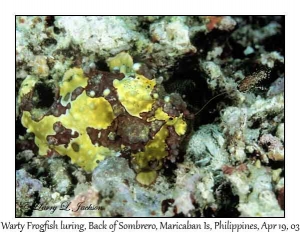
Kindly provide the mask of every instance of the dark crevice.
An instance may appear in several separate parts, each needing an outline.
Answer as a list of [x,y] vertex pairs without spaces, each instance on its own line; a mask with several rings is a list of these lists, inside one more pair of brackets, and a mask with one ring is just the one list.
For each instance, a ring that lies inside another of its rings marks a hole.
[[270,159],[269,162],[268,166],[270,166],[272,170],[276,170],[277,169],[285,167],[284,166],[284,161],[274,161]]
[[[221,58],[230,57],[231,57],[235,59],[244,59],[245,57],[244,50],[247,48],[240,44],[235,40],[233,38],[229,38],[227,42],[225,44]],[[254,56],[254,52],[253,55],[251,56]]]
[[57,40],[53,38],[47,38],[43,40],[42,45],[46,47],[47,47],[51,45],[56,45],[57,44]]
[[171,73],[173,74],[168,81],[164,83],[164,87],[168,93],[176,92],[180,94],[188,105],[189,109],[193,112],[196,108],[200,108],[205,102],[205,99],[209,99],[212,95],[208,87],[204,77],[204,74],[200,71],[198,57],[196,56],[187,56],[178,61],[175,65]]
[[35,87],[35,92],[34,96],[38,95],[38,101],[36,105],[34,105],[38,108],[50,108],[52,105],[54,101],[55,96],[53,91],[51,87],[47,86],[44,84],[37,84]]
[[55,16],[46,16],[45,19],[47,28],[48,27],[54,26],[55,18]]
[[227,102],[231,102],[230,98],[226,95],[221,96],[213,100],[206,106],[204,105],[214,97],[213,93],[209,88],[206,81],[207,76],[199,67],[199,60],[198,56],[193,55],[191,56],[186,56],[179,60],[175,65],[171,73],[173,73],[169,80],[164,83],[164,87],[168,93],[176,92],[180,94],[188,106],[188,110],[192,113],[196,113],[204,106],[206,107],[199,113],[197,115],[194,120],[194,128],[198,128],[201,124],[208,124],[214,122],[215,118],[219,116],[219,112],[217,109],[217,105],[221,100]]
[[227,43],[230,36],[232,32],[228,32],[219,30],[215,29],[208,33],[202,32],[196,33],[196,34],[191,40],[192,44],[197,48],[198,53],[201,58],[205,58],[207,54],[207,52],[212,50],[215,45],[221,46]]
[[238,196],[233,194],[231,184],[222,179],[218,181],[214,188],[215,190],[215,196],[218,204],[219,202],[220,204],[220,208],[216,211],[214,211],[215,218],[216,217],[230,217],[230,218],[234,217],[238,217],[240,216],[240,212],[238,211],[236,207],[238,206],[239,202],[239,198]]
[[96,68],[96,69],[101,71],[105,71],[109,72],[109,68],[105,60],[99,60],[95,62]]

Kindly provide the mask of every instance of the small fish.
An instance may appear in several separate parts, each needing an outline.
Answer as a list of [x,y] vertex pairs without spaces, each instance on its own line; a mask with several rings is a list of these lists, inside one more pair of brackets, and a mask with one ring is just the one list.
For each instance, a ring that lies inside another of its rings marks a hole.
[[270,72],[270,70],[261,70],[256,72],[244,78],[240,83],[238,88],[240,92],[245,92],[257,86],[261,81],[266,79],[269,78]]

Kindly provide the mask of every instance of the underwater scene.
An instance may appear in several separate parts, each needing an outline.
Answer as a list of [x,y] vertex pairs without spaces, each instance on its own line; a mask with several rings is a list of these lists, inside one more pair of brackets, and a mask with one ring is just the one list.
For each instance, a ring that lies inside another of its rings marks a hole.
[[242,217],[284,217],[285,190],[284,129],[284,92],[285,16],[16,16],[16,207],[16,217]]

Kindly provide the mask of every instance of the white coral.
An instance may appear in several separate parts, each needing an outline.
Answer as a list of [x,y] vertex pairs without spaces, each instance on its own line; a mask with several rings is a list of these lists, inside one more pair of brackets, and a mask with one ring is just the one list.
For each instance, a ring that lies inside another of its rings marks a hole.
[[236,22],[232,17],[228,16],[224,16],[220,22],[217,26],[218,29],[221,30],[230,31],[234,29],[237,23]]
[[224,139],[222,134],[216,125],[205,125],[200,127],[198,131],[194,133],[194,134],[190,140],[188,145],[187,152],[190,155],[194,157],[195,162],[201,165],[205,165],[210,164],[209,167],[214,170],[220,169],[223,165],[227,163],[228,159],[228,155],[224,148],[225,139]]
[[[214,188],[215,184],[213,173],[206,168],[201,168],[197,167],[192,163],[187,162],[187,163],[179,165],[177,172],[176,186],[175,193],[175,200],[174,204],[177,208],[177,211],[185,214],[186,216],[191,211],[195,209],[194,205],[192,203],[192,198],[196,200],[200,207],[202,209],[215,204],[214,192]],[[189,168],[188,172],[184,169]]]
[[[248,165],[249,171],[244,172],[240,171],[236,171],[231,174],[225,175],[230,182],[233,188],[234,193],[239,196],[240,201],[238,209],[241,213],[241,217],[281,217],[285,213],[281,209],[279,205],[275,195],[273,191],[272,178],[272,173],[270,172],[264,167]],[[248,172],[251,173],[249,177]]]
[[227,107],[223,112],[221,116],[222,122],[223,127],[225,132],[229,133],[229,135],[233,135],[245,129],[246,127],[247,119],[247,115],[248,111],[247,108],[229,107]]
[[273,51],[275,52],[261,54],[261,59],[260,59],[262,64],[265,65],[267,65],[269,68],[273,68],[276,61],[279,61],[277,62],[283,63],[284,61],[284,57],[280,55],[281,54],[276,51]]
[[175,55],[181,55],[186,53],[192,50],[194,51],[197,49],[190,43],[189,33],[189,29],[182,21],[179,20],[169,23],[165,21],[160,22],[151,24],[150,29],[150,33],[153,39],[160,43],[154,45],[155,50],[159,51],[162,50],[166,50],[165,52],[169,53],[170,56]]
[[180,213],[182,213],[186,215],[188,215],[188,214],[191,210],[195,209],[194,205],[192,204],[191,195],[190,197],[190,192],[184,191],[175,199],[174,206],[178,207],[177,208],[177,212]]
[[264,99],[259,96],[257,97],[255,101],[250,107],[248,113],[248,117],[255,115],[253,114],[258,114],[262,116],[265,116],[271,113],[276,113],[283,112],[284,108],[284,97],[282,93],[281,94],[271,97],[273,98]]
[[[225,76],[222,71],[220,66],[214,62],[212,61],[200,61],[200,65],[201,67],[208,76],[207,81],[206,79],[208,86],[209,84],[210,89],[214,90],[220,88],[218,89],[222,89],[231,90],[235,88],[237,84],[235,82],[232,78],[226,77]],[[211,54],[208,54],[208,58],[210,55]]]
[[227,175],[227,178],[230,182],[232,186],[234,193],[238,195],[240,199],[240,200],[242,203],[244,199],[245,200],[250,191],[250,187],[248,182],[247,177],[244,173],[238,172],[234,172],[233,174],[229,175]]
[[284,141],[284,123],[280,123],[282,124],[279,124],[277,128],[276,135],[283,143]]
[[278,202],[275,195],[272,191],[268,190],[266,190],[261,192],[256,200],[247,203],[243,203],[239,205],[238,209],[241,213],[241,217],[282,217],[284,216],[284,212],[280,208],[278,204]]
[[108,55],[115,54],[121,51],[130,49],[132,46],[134,41],[138,40],[138,33],[131,30],[128,26],[122,19],[118,17],[106,16],[90,16],[86,17],[80,16],[64,16],[57,19],[57,26],[66,30],[66,37],[69,37],[73,43],[78,44],[83,51],[84,52],[93,52],[98,53],[101,55]]

